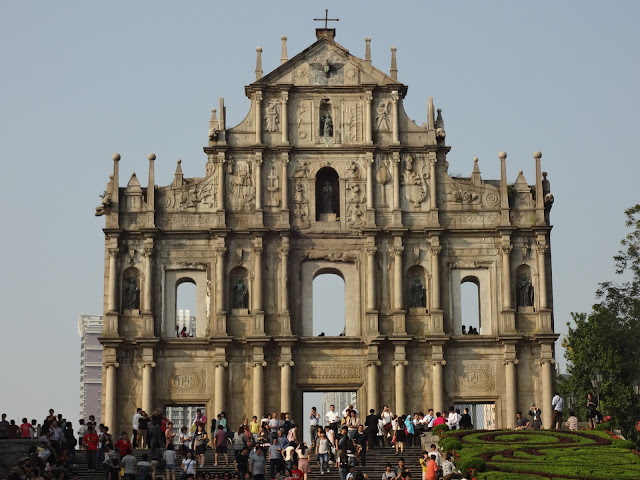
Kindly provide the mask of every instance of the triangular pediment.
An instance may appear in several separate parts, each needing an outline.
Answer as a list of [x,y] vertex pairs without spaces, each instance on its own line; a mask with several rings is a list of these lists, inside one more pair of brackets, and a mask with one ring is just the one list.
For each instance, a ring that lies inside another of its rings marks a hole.
[[286,84],[297,86],[355,86],[363,84],[384,86],[389,85],[403,86],[402,84],[376,68],[364,60],[350,54],[348,50],[331,39],[323,37],[295,56],[268,74],[251,84],[248,88],[255,89]]

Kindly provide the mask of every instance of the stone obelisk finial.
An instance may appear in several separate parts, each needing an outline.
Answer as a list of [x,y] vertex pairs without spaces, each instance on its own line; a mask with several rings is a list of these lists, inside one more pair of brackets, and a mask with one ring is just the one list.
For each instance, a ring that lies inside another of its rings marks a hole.
[[281,40],[282,44],[281,57],[281,64],[285,64],[288,60],[287,45],[287,36],[282,35]]
[[262,62],[261,56],[262,52],[262,47],[257,47],[256,50],[256,67],[255,72],[256,76],[256,80],[258,80],[263,77]]
[[364,60],[366,63],[371,64],[371,37],[365,37],[365,56]]
[[396,55],[397,47],[391,47],[391,62],[390,75],[392,79],[397,80],[397,75],[398,71],[397,66],[397,62]]

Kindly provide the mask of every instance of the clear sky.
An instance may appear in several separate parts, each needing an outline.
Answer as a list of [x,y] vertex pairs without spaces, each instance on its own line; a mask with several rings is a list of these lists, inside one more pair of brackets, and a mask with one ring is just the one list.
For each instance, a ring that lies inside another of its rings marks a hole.
[[2,343],[0,350],[1,410],[11,417],[43,417],[49,406],[76,420],[79,401],[79,340],[76,321],[80,313],[102,313],[104,219],[92,216],[112,168],[111,154],[119,152],[122,185],[133,170],[146,186],[148,152],[156,152],[156,183],[169,185],[179,157],[186,177],[203,175],[210,110],[225,96],[229,127],[241,121],[250,107],[243,88],[254,79],[255,46],[262,46],[265,74],[280,64],[280,35],[287,35],[290,58],[315,41],[313,17],[338,16],[336,40],[356,56],[364,57],[364,37],[371,36],[373,65],[388,72],[391,46],[398,46],[398,79],[409,86],[404,109],[420,124],[426,121],[427,97],[433,96],[437,107],[443,109],[451,172],[469,175],[476,155],[484,178],[499,178],[498,151],[506,150],[509,181],[514,181],[520,169],[534,183],[533,151],[540,150],[556,202],[551,213],[556,328],[562,332],[571,311],[586,311],[592,305],[597,282],[613,278],[613,257],[624,234],[624,209],[638,202],[638,138],[640,102],[638,49],[640,2],[550,1],[349,2],[330,0],[323,2],[275,1],[267,2],[169,2],[5,1],[0,3],[0,142],[2,165],[0,196],[0,296]]

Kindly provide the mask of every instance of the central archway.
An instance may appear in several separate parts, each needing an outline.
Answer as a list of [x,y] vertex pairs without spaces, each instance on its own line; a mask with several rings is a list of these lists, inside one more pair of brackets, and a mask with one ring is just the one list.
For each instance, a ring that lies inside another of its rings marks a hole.
[[345,312],[345,281],[339,271],[332,269],[322,269],[317,272],[313,280],[313,335],[318,336],[323,334],[327,336],[338,336],[345,335],[346,331]]

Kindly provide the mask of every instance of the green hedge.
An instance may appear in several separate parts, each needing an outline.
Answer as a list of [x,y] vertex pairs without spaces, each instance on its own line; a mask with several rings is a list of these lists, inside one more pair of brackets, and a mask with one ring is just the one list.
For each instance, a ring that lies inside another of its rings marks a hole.
[[445,432],[450,430],[449,426],[445,424],[441,424],[434,427],[432,429],[431,433],[435,435],[437,435],[441,432]]
[[617,439],[613,439],[612,442],[612,447],[624,449],[628,450],[632,450],[636,447],[633,441],[629,440]]
[[474,469],[479,472],[484,472],[486,469],[486,462],[480,458],[475,457],[469,458],[462,459],[458,462],[457,467],[464,475],[469,469]]
[[604,423],[597,424],[595,428],[596,430],[603,431],[608,431],[612,430],[613,427],[611,423],[609,422],[602,422]]
[[462,449],[462,444],[458,439],[451,437],[440,438],[439,444],[440,448],[443,452],[448,452],[453,450],[458,451]]

